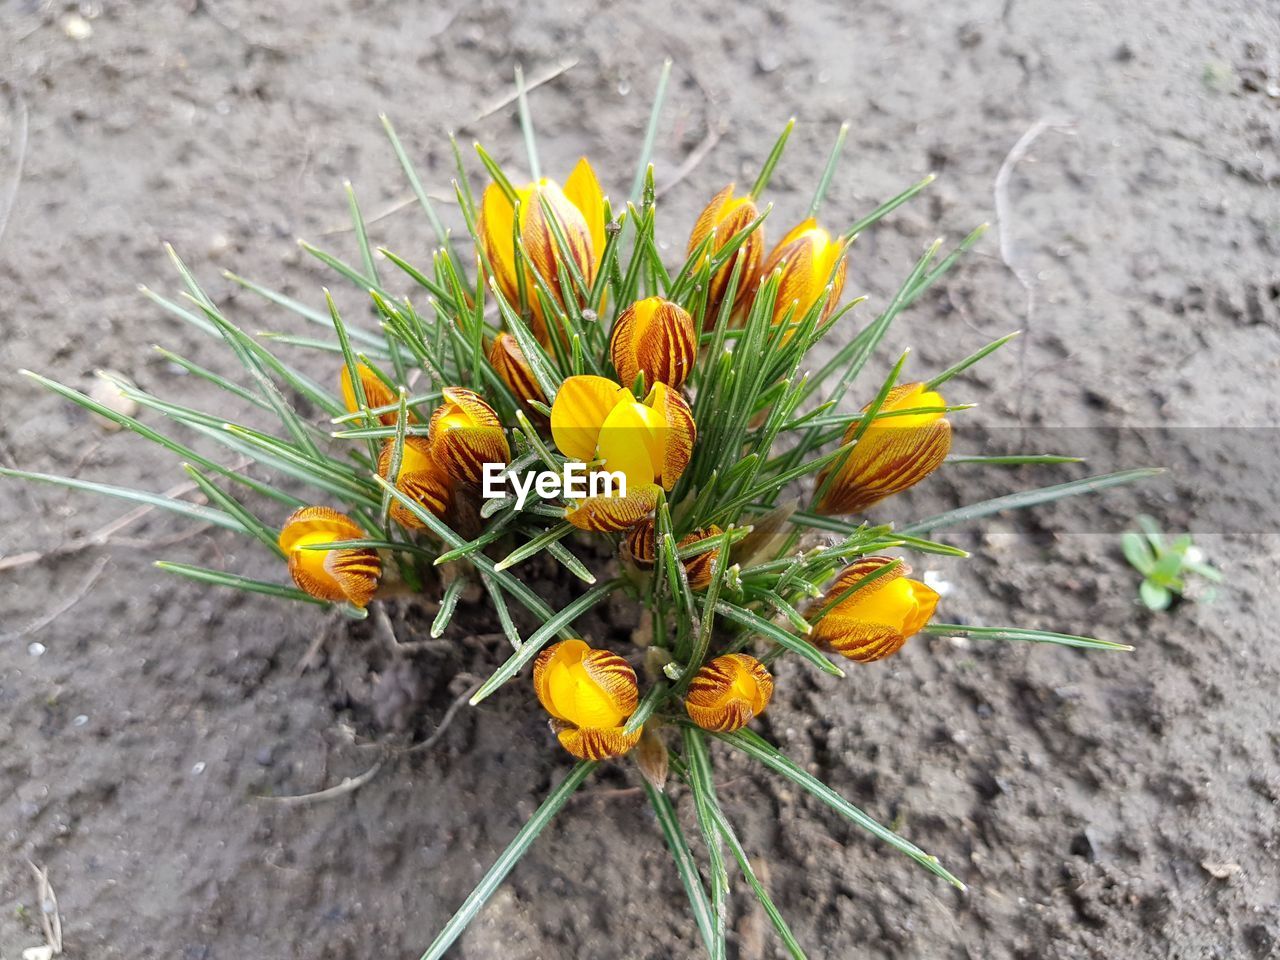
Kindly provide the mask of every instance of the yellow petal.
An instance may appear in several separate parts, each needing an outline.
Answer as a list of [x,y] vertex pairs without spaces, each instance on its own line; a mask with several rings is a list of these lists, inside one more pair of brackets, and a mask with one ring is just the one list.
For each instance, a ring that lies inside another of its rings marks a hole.
[[541,653],[535,662],[534,677],[535,692],[545,709],[556,719],[582,728],[607,728],[620,725],[635,711],[638,701],[638,689],[635,672],[625,660],[609,651],[592,649],[583,640],[571,639],[557,644]]
[[605,419],[597,440],[597,455],[604,461],[603,469],[612,472],[621,472],[626,476],[629,490],[633,486],[651,483],[661,472],[668,430],[666,421],[661,413],[646,405],[632,400],[627,400],[617,404]]
[[564,184],[564,195],[579,210],[586,222],[591,238],[594,262],[598,266],[605,244],[604,195],[594,171],[585,156],[580,158]]
[[647,387],[660,382],[677,388],[685,381],[696,359],[697,343],[692,318],[681,306],[658,297],[651,297],[636,302],[619,316],[611,335],[610,347],[611,359],[624,385],[632,385],[640,372],[644,373]]
[[[371,409],[386,406],[397,402],[397,397],[393,392],[377,375],[371,368],[364,364],[357,364],[357,372],[364,394],[367,407]],[[350,412],[357,412],[360,408],[348,369],[344,363],[340,371],[340,389],[346,409]],[[394,411],[379,415],[379,421],[384,425],[394,425],[398,416]],[[417,419],[410,413],[410,423]]]
[[551,425],[553,438],[560,452],[569,458],[586,462],[596,459],[596,447],[601,427],[612,409],[620,402],[630,398],[630,393],[606,378],[586,375],[570,376],[562,382],[552,406]]
[[515,209],[503,190],[495,183],[490,183],[483,193],[478,229],[485,251],[498,282],[508,301],[518,305],[518,284],[514,244]]

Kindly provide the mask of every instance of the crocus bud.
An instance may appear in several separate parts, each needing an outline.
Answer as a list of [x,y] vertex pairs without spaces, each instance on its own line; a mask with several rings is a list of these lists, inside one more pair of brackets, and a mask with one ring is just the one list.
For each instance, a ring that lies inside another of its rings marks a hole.
[[691,316],[679,305],[658,297],[651,297],[636,302],[620,314],[613,328],[610,341],[610,353],[613,364],[623,385],[630,387],[643,372],[646,389],[661,382],[677,390],[682,385],[692,368],[697,357],[697,340]]
[[[656,526],[652,518],[646,518],[628,530],[623,542],[636,565],[642,569],[652,569],[657,559]],[[719,549],[715,548],[682,560],[691,589],[699,590],[709,585],[715,560],[719,554]],[[689,534],[677,541],[677,549],[686,547],[704,540],[721,536],[723,532],[717,525],[714,524]]]
[[708,730],[727,733],[738,730],[764,711],[772,696],[774,684],[772,676],[760,662],[747,654],[737,653],[719,656],[705,664],[693,678],[686,695],[685,705],[690,718],[699,726]]
[[[811,637],[815,643],[827,647],[856,662],[870,662],[887,657],[897,652],[909,638],[921,630],[931,617],[940,598],[938,594],[924,583],[908,578],[911,569],[903,563],[898,568],[871,581],[831,607],[814,623]],[[893,561],[889,557],[871,556],[860,559],[843,570],[818,603],[826,605],[866,577]]]
[[[555,301],[563,306],[559,267],[561,259],[571,258],[588,285],[593,284],[604,245],[604,198],[595,174],[586,159],[581,158],[562,188],[554,180],[544,179],[515,188],[519,205],[519,234],[531,268],[544,280]],[[504,191],[496,184],[490,184],[483,194],[478,230],[485,252],[503,294],[511,304],[518,306],[519,278],[516,271],[516,209]],[[534,333],[546,343],[547,329],[532,273],[526,270],[526,292],[533,318]],[[554,214],[567,246],[562,251],[543,208],[544,201]]]
[[[357,373],[364,392],[367,407],[371,409],[397,404],[398,398],[388,386],[365,364],[357,364]],[[350,412],[356,412],[361,409],[357,399],[348,368],[344,363],[340,372],[340,388],[345,407]],[[379,421],[384,425],[390,426],[395,424],[398,414],[394,411],[388,411],[378,416]],[[410,423],[415,419],[410,413]]]
[[640,730],[627,734],[624,729],[627,720],[638,706],[639,696],[635,671],[624,659],[606,650],[593,649],[581,639],[568,639],[545,650],[536,658],[533,674],[535,692],[541,704],[553,718],[552,725],[560,742],[568,752],[581,759],[600,760],[621,756],[633,748],[640,739]]
[[342,541],[366,539],[368,534],[348,517],[328,507],[312,506],[300,508],[287,519],[277,540],[288,559],[289,571],[296,585],[311,596],[331,602],[348,602],[358,608],[365,608],[374,596],[382,570],[381,561],[376,550],[369,548],[318,550],[304,549],[311,545]]
[[[703,210],[695,224],[688,243],[686,256],[691,256],[708,235],[714,231],[715,236],[705,253],[709,257],[714,256],[737,234],[758,218],[759,214],[753,198],[749,195],[734,197],[735,185],[731,183],[718,193]],[[759,226],[748,236],[738,248],[736,256],[726,262],[712,275],[703,329],[711,329],[715,324],[720,306],[737,261],[742,260],[742,268],[739,276],[738,293],[743,294],[753,289],[756,282],[764,247],[763,227]]]
[[776,270],[781,270],[781,278],[774,304],[772,322],[778,325],[790,314],[792,323],[799,323],[830,285],[831,290],[819,321],[825,321],[835,309],[844,286],[848,260],[844,244],[818,225],[812,217],[793,228],[768,255],[761,270],[761,282]]
[[[448,475],[432,455],[429,440],[419,436],[407,436],[404,440],[399,468],[393,482],[397,489],[436,517],[443,519],[448,515],[452,498],[451,482]],[[392,499],[390,517],[407,529],[421,529],[426,525],[399,500]],[[395,441],[387,438],[382,447],[377,465],[379,475],[388,481]]]
[[452,480],[474,486],[481,484],[484,463],[508,463],[510,459],[509,447],[499,419],[493,409],[473,391],[459,387],[445,387],[442,391],[444,402],[434,411],[429,424],[428,440],[431,454]]
[[[692,556],[683,561],[690,587],[695,590],[703,590],[710,584],[715,563],[720,553],[719,548],[714,548]],[[708,539],[719,538],[724,533],[719,526],[712,524],[707,527],[693,532],[680,539],[677,548],[683,548]]]
[[545,395],[534,376],[525,356],[515,337],[505,332],[499,332],[495,337],[488,354],[489,362],[497,374],[521,403],[527,405],[533,402],[545,403]]
[[[826,485],[826,491],[817,506],[817,512],[828,515],[860,512],[888,497],[914,486],[944,462],[951,445],[951,425],[945,418],[943,396],[920,383],[898,385],[890,391],[880,409],[880,414],[923,408],[934,412],[879,417],[871,422],[845,458],[831,482],[826,484],[826,471],[817,478],[819,488]],[[856,422],[845,432],[844,443],[851,440],[857,428]]]
[[[552,407],[551,428],[556,445],[567,458],[584,462],[600,461],[597,471],[614,485],[613,493],[590,496],[566,507],[566,518],[581,529],[609,532],[625,530],[643,520],[656,507],[659,490],[672,488],[691,458],[697,431],[690,410],[679,394],[659,382],[642,403],[627,390],[607,378],[585,375],[568,377],[562,383]],[[617,488],[618,475],[626,481],[625,497]]]

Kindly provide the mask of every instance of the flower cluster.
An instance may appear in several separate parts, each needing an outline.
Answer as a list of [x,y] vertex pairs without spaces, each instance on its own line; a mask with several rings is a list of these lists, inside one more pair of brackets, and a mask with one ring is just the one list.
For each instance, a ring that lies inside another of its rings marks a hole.
[[[844,296],[854,239],[927,186],[927,177],[837,234],[819,224],[821,202],[835,170],[843,131],[806,215],[769,245],[765,191],[792,129],[785,130],[748,191],[725,185],[694,220],[680,263],[665,262],[653,173],[646,160],[629,201],[614,205],[584,158],[562,184],[537,174],[521,186],[477,146],[491,181],[476,202],[460,158],[456,194],[471,243],[454,243],[388,122],[392,143],[441,243],[425,269],[383,250],[416,295],[397,294],[379,272],[353,192],[350,199],[362,267],[303,244],[371,301],[381,329],[348,322],[328,297],[334,343],[299,337],[280,341],[324,350],[330,385],[311,379],[231,322],[171,250],[193,308],[148,291],[155,303],[225,341],[247,372],[246,387],[172,353],[172,362],[279,422],[277,434],[165,400],[122,380],[114,384],[126,397],[271,472],[276,481],[218,460],[147,423],[48,379],[43,385],[178,455],[206,503],[4,468],[0,472],[161,506],[257,540],[280,559],[294,585],[183,563],[161,565],[196,580],[364,615],[369,605],[419,593],[439,602],[430,633],[444,637],[468,582],[484,586],[512,650],[471,696],[476,704],[528,669],[557,743],[579,760],[425,956],[438,960],[499,879],[597,763],[633,754],[658,821],[672,847],[709,953],[723,957],[728,898],[721,843],[750,868],[715,794],[708,743],[714,741],[754,758],[946,880],[959,883],[939,862],[824,787],[747,726],[769,708],[779,658],[832,675],[893,656],[917,633],[939,632],[1099,649],[1121,646],[1068,633],[933,623],[940,595],[912,574],[900,553],[961,558],[966,553],[927,534],[1011,506],[1007,497],[895,527],[896,497],[948,464],[1062,464],[1072,459],[1047,455],[951,456],[952,428],[941,387],[1010,340],[1001,337],[928,379],[902,381],[906,354],[877,385],[857,382],[893,324],[982,235],[979,228],[939,259],[941,240],[926,251],[882,313],[858,325]],[[711,863],[709,896],[665,791],[670,777],[690,789]],[[585,639],[578,618],[616,594],[641,609],[633,635]],[[521,565],[537,557],[587,586],[559,605],[521,578]],[[1154,471],[1133,470],[1056,484],[1024,499],[1028,505],[1139,479]],[[587,475],[588,486],[527,498],[534,474]],[[234,275],[234,281],[314,323],[327,318],[291,298]],[[751,884],[786,944],[795,941],[758,883]],[[514,482],[514,498],[488,490],[495,467]],[[574,547],[616,558],[590,569]],[[855,413],[847,400],[855,383],[865,403]],[[811,351],[825,337],[831,350],[819,363]]]
[[[558,347],[581,349],[584,336],[565,322],[570,302],[580,311],[600,306],[590,291],[600,268],[605,232],[603,195],[589,162],[581,160],[563,187],[547,178],[505,192],[500,181],[488,185],[483,198],[476,260],[488,271],[514,329],[494,330],[482,354],[525,416],[523,430],[548,435],[561,457],[609,480],[601,493],[563,503],[563,519],[576,530],[621,535],[620,551],[642,586],[659,568],[662,540],[657,515],[697,454],[699,433],[690,399],[704,334],[724,312],[724,329],[742,329],[754,314],[780,355],[803,327],[820,328],[837,310],[848,267],[848,238],[834,238],[810,216],[767,252],[756,200],[728,185],[712,199],[693,226],[687,247],[690,261],[707,279],[700,324],[683,304],[658,294],[635,299],[618,310],[597,368],[613,376],[566,371],[550,399],[521,344],[521,336],[552,365]],[[510,464],[511,452],[501,417],[476,391],[445,385],[423,432],[412,409],[399,424],[398,389],[384,374],[361,362],[354,378],[344,365],[339,384],[346,409],[392,429],[378,453],[377,473],[395,487],[389,517],[409,531],[425,530],[424,512],[459,530],[479,510],[473,500],[485,463]],[[841,455],[816,474],[816,513],[853,515],[915,484],[941,465],[951,445],[945,403],[938,392],[921,383],[897,385],[844,430]],[[626,659],[573,637],[542,650],[534,663],[534,688],[564,749],[587,761],[619,757],[637,746],[643,725],[628,723],[641,700],[637,675]],[[805,629],[813,645],[859,663],[881,659],[898,651],[930,619],[939,596],[892,559],[868,555],[839,571],[824,596],[815,600]],[[289,519],[280,537],[296,586],[316,597],[363,607],[374,597],[381,568],[377,552],[365,546],[323,546],[367,537],[351,518],[324,508],[306,508]],[[737,649],[686,667],[683,704],[690,720],[706,730],[732,733],[763,712],[773,693],[773,678],[762,661]],[[673,540],[679,557],[681,582],[692,594],[705,593],[730,558],[722,526],[709,522]]]

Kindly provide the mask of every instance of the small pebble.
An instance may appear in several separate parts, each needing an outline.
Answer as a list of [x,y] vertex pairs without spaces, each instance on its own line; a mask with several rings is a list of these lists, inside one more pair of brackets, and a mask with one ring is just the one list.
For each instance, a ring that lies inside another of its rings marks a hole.
[[39,642],[31,642],[27,648],[29,656],[36,657],[42,656],[45,653],[46,649],[45,645]]
[[[123,394],[119,386],[106,377],[112,377],[129,383],[128,378],[114,371],[103,371],[103,375],[96,380],[89,390],[90,398],[113,412],[131,417],[137,414],[139,407],[137,402]],[[113,432],[121,429],[122,425],[104,416],[94,414],[94,420],[102,429]]]
[[206,768],[206,763],[203,761],[199,761],[194,764],[191,770],[192,774],[197,776],[203,773]]
[[76,716],[72,721],[74,726],[79,727],[84,727],[88,722],[90,718],[86,715],[82,714]]
[[92,34],[93,30],[91,24],[83,17],[75,13],[69,13],[61,19],[61,25],[67,37],[77,41],[86,41]]

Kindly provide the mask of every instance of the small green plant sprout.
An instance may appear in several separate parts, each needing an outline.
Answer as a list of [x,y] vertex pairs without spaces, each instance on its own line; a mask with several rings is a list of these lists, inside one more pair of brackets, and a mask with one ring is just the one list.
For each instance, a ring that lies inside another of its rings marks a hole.
[[1130,531],[1123,534],[1122,545],[1126,560],[1145,577],[1139,587],[1139,597],[1146,607],[1154,612],[1168,609],[1176,597],[1192,599],[1205,603],[1213,601],[1216,592],[1212,586],[1198,586],[1194,580],[1188,583],[1189,574],[1214,583],[1222,582],[1222,573],[1204,561],[1203,552],[1195,546],[1191,534],[1182,534],[1169,540],[1161,533],[1155,519],[1145,514],[1135,518],[1142,531]]

